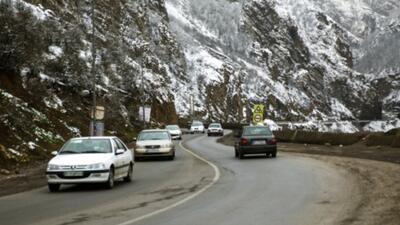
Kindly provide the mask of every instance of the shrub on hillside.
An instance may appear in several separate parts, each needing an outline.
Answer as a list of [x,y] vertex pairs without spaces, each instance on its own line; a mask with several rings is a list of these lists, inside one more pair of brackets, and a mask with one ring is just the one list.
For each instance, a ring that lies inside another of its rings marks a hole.
[[395,138],[395,136],[393,135],[386,135],[383,133],[374,133],[376,134],[372,134],[367,137],[366,145],[369,146],[380,146],[378,145],[385,146],[391,146]]
[[325,143],[329,143],[333,145],[349,145],[354,144],[358,142],[363,138],[365,134],[361,133],[348,134],[340,133],[323,133],[319,132],[303,131],[285,130],[283,131],[275,131],[274,133],[278,140],[278,141],[285,142],[301,143],[314,144],[324,145]]

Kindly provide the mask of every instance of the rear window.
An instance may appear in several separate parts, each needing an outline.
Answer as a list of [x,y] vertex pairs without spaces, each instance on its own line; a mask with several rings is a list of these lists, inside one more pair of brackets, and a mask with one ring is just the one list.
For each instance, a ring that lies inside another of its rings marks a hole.
[[246,136],[261,136],[268,135],[266,136],[272,135],[272,134],[271,130],[267,127],[245,127],[243,131],[243,135]]

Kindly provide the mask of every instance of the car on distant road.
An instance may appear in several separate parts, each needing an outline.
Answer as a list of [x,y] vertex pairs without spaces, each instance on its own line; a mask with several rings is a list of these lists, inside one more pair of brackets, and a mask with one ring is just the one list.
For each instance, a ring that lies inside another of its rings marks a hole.
[[250,154],[265,154],[274,158],[277,156],[277,141],[272,132],[267,126],[245,126],[240,133],[236,134],[235,149],[235,157],[243,159],[245,155]]
[[182,132],[179,126],[177,125],[167,125],[166,127],[166,131],[167,130],[170,132],[172,139],[176,139],[181,140],[182,138]]
[[127,182],[130,182],[132,178],[132,172],[134,164],[133,155],[132,151],[128,149],[126,145],[117,137],[89,137],[73,138],[66,142],[59,152],[51,152],[56,156],[49,161],[46,172],[48,187],[51,192],[57,192],[62,184],[100,183],[104,183],[107,188],[113,188],[115,180],[122,179]]
[[139,159],[149,157],[166,157],[171,160],[173,160],[175,156],[175,147],[170,134],[169,130],[157,129],[150,130],[144,130],[140,132],[136,140],[136,144],[134,149],[135,153],[135,159]]
[[207,135],[210,136],[222,136],[224,135],[224,131],[221,124],[219,123],[213,123],[209,124],[207,131]]
[[193,121],[190,128],[190,133],[205,133],[205,128],[202,122],[198,121]]

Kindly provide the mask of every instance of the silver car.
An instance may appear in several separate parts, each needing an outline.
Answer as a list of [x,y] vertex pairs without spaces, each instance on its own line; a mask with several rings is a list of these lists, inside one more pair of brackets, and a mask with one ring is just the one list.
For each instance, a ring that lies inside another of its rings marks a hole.
[[156,130],[144,130],[140,132],[136,140],[136,145],[134,149],[135,155],[135,159],[147,158],[152,157],[166,157],[171,160],[173,160],[175,156],[175,148],[169,130],[154,129]]
[[221,124],[219,123],[211,123],[208,127],[207,131],[207,135],[210,136],[214,135],[215,136],[222,136],[224,135],[224,131]]
[[167,130],[170,132],[172,139],[176,139],[181,140],[182,138],[182,132],[179,126],[177,125],[167,125],[166,127],[166,131]]

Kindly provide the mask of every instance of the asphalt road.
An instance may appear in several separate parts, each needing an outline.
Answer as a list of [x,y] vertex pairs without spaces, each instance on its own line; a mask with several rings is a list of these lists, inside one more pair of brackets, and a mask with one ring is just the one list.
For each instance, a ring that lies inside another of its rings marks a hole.
[[[134,169],[134,181],[130,183],[120,183],[112,190],[105,190],[100,187],[91,185],[83,186],[67,186],[58,193],[49,193],[45,187],[32,191],[0,198],[0,225],[39,224],[60,225],[79,224],[132,224],[154,225],[158,224],[171,225],[218,225],[269,224],[273,225],[308,224],[337,224],[344,213],[352,207],[350,187],[353,185],[344,172],[317,160],[280,154],[276,159],[262,157],[253,157],[242,160],[235,159],[232,148],[217,144],[214,138],[201,135],[188,138],[184,141],[187,148],[213,163],[218,167],[221,174],[216,183],[211,186],[216,171],[212,167],[178,146],[176,160],[172,161],[161,160],[138,162]],[[167,207],[172,208],[148,217],[144,216]]]

